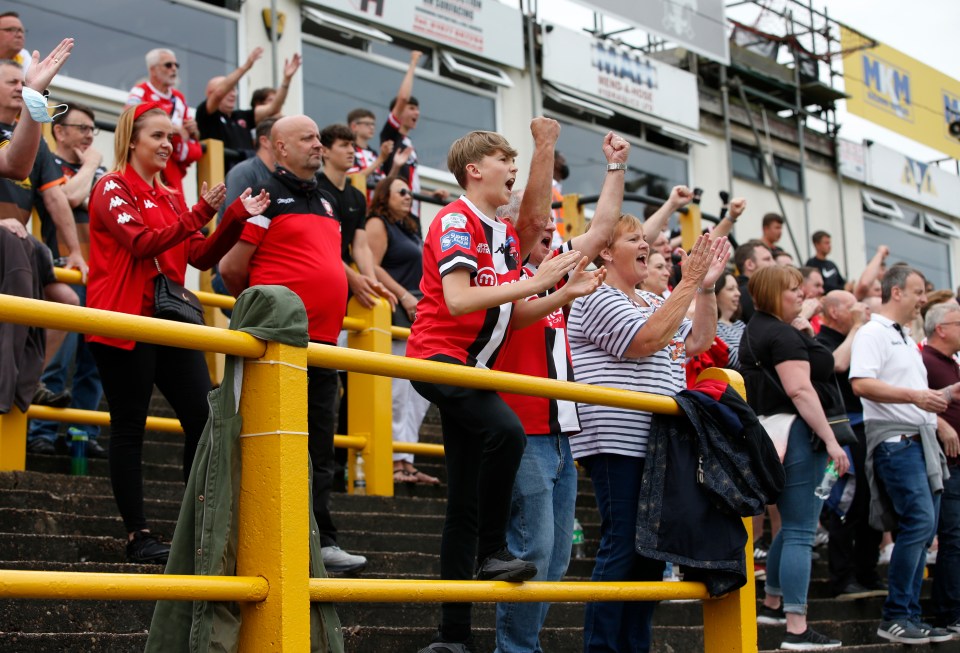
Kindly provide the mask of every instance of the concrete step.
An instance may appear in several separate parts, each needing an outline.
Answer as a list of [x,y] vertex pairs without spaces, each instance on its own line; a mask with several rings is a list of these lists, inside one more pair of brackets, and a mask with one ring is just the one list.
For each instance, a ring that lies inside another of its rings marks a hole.
[[[27,470],[41,473],[70,475],[71,460],[69,456],[27,454],[26,463]],[[145,457],[143,461],[143,476],[147,480],[183,483],[182,465],[178,462],[162,463],[154,462]],[[88,459],[88,476],[109,478],[109,468],[108,461],[104,459]]]
[[[34,471],[10,471],[0,472],[0,506],[2,504],[7,490],[30,490],[43,491],[59,494],[105,495],[113,496],[109,478],[105,475],[101,476],[74,476],[67,474]],[[179,503],[182,498],[184,486],[179,478],[175,481],[159,481],[147,478],[144,482],[145,496],[155,500],[173,501]],[[42,456],[36,458],[51,458]]]
[[142,653],[147,641],[147,632],[126,634],[90,632],[58,633],[53,634],[41,633],[0,632],[0,649],[6,653],[78,653]]

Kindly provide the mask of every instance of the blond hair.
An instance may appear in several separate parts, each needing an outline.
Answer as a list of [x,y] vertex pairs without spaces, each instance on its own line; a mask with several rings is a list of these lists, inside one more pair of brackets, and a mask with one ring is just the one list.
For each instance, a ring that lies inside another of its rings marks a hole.
[[792,283],[802,285],[803,277],[800,271],[796,267],[781,265],[775,265],[760,269],[750,277],[748,284],[748,290],[753,300],[756,310],[768,313],[782,319],[782,295],[784,291],[789,289]]
[[452,144],[448,153],[447,165],[449,170],[453,173],[461,187],[466,189],[466,166],[471,163],[477,163],[487,156],[501,152],[512,158],[517,157],[517,152],[502,135],[495,132],[485,131],[473,131],[457,140]]
[[[158,107],[147,110],[134,120],[134,116],[137,105],[126,108],[118,120],[115,131],[115,160],[113,171],[120,173],[125,172],[131,152],[130,146],[136,139],[147,117],[158,114],[166,117],[167,113]],[[166,187],[162,180],[158,179],[159,185]]]
[[[620,215],[613,231],[604,244],[603,249],[610,249],[617,240],[626,232],[638,230],[642,233],[643,224],[643,220],[629,213],[625,213]],[[598,252],[597,257],[593,260],[594,265],[598,267],[602,266],[605,262]],[[591,221],[587,226],[587,232],[595,224]]]

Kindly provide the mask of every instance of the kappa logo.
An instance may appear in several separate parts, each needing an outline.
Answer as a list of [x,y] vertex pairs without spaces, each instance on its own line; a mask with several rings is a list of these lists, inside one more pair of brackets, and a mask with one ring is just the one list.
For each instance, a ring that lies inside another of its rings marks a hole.
[[294,198],[278,198],[276,201],[277,204],[290,204],[294,202]]
[[126,204],[125,200],[119,197],[115,196],[110,199],[109,205],[109,209],[113,209],[125,204]]
[[117,218],[117,224],[125,224],[133,219],[132,216],[126,213],[121,213]]
[[470,234],[462,231],[450,231],[441,235],[440,243],[442,253],[455,247],[466,249],[470,248],[472,243]]
[[157,208],[157,205],[150,200],[148,199],[144,201],[144,208]]
[[119,184],[114,180],[110,180],[104,184],[104,188],[103,190],[104,194],[115,189],[119,188]]

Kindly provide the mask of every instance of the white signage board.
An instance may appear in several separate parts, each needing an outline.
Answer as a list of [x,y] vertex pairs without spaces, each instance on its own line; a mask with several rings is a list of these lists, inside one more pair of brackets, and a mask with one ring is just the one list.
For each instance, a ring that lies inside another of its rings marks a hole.
[[960,217],[960,177],[941,169],[935,165],[912,159],[890,148],[875,143],[867,149],[867,184],[954,217]]
[[544,31],[542,73],[544,80],[554,82],[625,107],[695,130],[699,130],[699,99],[696,76],[690,73],[650,58],[635,50],[554,25],[552,30]]
[[307,4],[337,11],[350,18],[383,26],[435,42],[442,45],[517,69],[524,69],[522,14],[518,9],[493,0],[307,0]]
[[726,24],[724,0],[574,0],[598,13],[614,18],[675,43],[689,50],[726,65],[730,63]]
[[846,177],[861,182],[866,182],[866,161],[867,151],[864,144],[842,139],[837,139],[838,155],[841,174]]

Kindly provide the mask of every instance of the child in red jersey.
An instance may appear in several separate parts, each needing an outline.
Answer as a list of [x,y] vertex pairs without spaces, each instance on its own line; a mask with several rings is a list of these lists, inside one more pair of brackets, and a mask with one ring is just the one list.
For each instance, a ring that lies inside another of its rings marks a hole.
[[[496,218],[496,207],[508,203],[516,175],[515,151],[499,133],[474,131],[452,144],[447,164],[466,193],[437,214],[424,240],[422,293],[407,348],[407,356],[491,369],[506,339],[513,311],[551,311],[521,300],[554,287],[572,269],[586,265],[578,251],[571,251],[545,260],[534,277],[520,279],[521,259],[541,235],[544,225],[521,213],[517,228]],[[496,392],[414,381],[415,390],[440,408],[448,482],[448,504],[441,545],[441,578],[522,581],[536,574],[536,566],[512,556],[506,548],[506,528],[514,479],[527,439],[518,418]],[[437,639],[420,653],[469,653],[471,643],[471,604],[445,602]],[[559,124],[539,117],[531,125],[537,155],[551,154]]]

